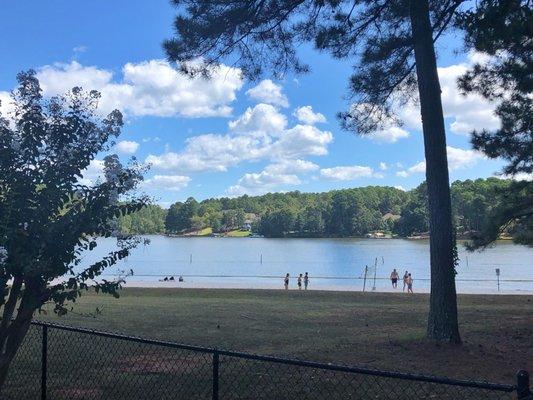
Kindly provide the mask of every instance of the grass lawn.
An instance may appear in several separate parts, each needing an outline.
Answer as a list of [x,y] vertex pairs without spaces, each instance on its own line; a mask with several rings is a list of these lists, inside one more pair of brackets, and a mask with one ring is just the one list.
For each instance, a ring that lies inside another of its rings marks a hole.
[[[423,294],[360,293],[346,292],[263,290],[160,289],[127,288],[123,290],[120,299],[94,294],[85,295],[75,306],[75,312],[60,318],[51,313],[38,315],[38,319],[59,323],[225,349],[387,369],[443,375],[460,378],[484,379],[504,383],[514,383],[514,374],[520,367],[533,372],[533,297],[527,296],[459,295],[459,302],[461,331],[464,343],[460,345],[437,345],[424,339],[428,296]],[[103,311],[96,318],[80,315],[94,311],[97,307]]]
[[232,237],[247,237],[251,235],[251,232],[249,231],[238,230],[234,230],[226,233],[225,236]]
[[211,235],[213,231],[212,228],[208,227],[206,228],[205,228],[196,232],[195,235],[196,236],[206,236]]

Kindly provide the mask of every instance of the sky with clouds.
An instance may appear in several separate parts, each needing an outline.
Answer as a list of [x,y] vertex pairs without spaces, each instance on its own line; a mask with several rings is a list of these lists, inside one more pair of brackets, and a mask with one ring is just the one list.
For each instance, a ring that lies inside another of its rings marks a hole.
[[[372,185],[386,185],[409,189],[423,182],[425,167],[419,110],[415,104],[397,108],[398,114],[404,122],[402,127],[391,125],[372,135],[362,137],[340,130],[335,114],[350,107],[346,90],[352,63],[335,60],[306,46],[300,48],[301,55],[313,68],[309,74],[279,78],[265,76],[263,80],[252,82],[243,79],[238,69],[224,65],[209,81],[202,78],[190,79],[180,75],[166,59],[160,43],[171,36],[174,11],[167,0],[116,2],[97,0],[91,2],[59,0],[52,6],[43,2],[10,2],[2,5],[3,23],[0,28],[2,63],[0,70],[0,98],[3,112],[9,110],[9,91],[14,87],[17,72],[31,68],[36,70],[46,97],[62,93],[74,86],[99,90],[102,94],[99,111],[104,115],[117,107],[125,114],[126,123],[114,149],[124,161],[133,156],[152,165],[141,188],[164,205],[193,196],[199,199],[292,190],[317,191]],[[500,124],[492,112],[495,107],[477,96],[462,97],[456,87],[456,81],[477,55],[456,54],[461,48],[460,38],[449,35],[439,43],[439,70],[447,132],[449,168],[452,180],[493,176],[500,171],[503,163],[497,160],[489,160],[470,148],[468,133],[474,128],[496,128]],[[92,163],[84,177],[85,182],[96,180],[102,169],[101,154]]]

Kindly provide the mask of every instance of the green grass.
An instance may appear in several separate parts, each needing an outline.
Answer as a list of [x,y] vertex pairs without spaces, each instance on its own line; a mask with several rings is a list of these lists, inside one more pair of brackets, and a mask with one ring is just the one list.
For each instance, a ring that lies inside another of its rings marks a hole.
[[208,227],[198,231],[196,235],[199,236],[207,236],[213,233],[213,231],[211,227]]
[[247,237],[251,235],[251,232],[249,231],[238,230],[234,230],[226,233],[226,236],[231,237]]
[[[517,369],[533,370],[531,351],[533,347],[533,298],[526,296],[459,296],[460,322],[464,342],[461,346],[435,344],[424,339],[428,296],[423,294],[403,294],[268,290],[146,289],[129,288],[123,291],[120,300],[88,293],[75,306],[75,312],[61,318],[49,313],[37,317],[47,321],[198,345],[241,351],[371,367],[513,383]],[[112,399],[129,398],[113,391],[137,388],[161,399],[174,398],[169,394],[146,388],[166,387],[184,379],[188,382],[183,389],[203,390],[209,386],[210,360],[195,354],[121,343],[111,339],[99,339],[50,332],[50,353],[54,368],[51,383],[55,389],[53,398],[81,398],[93,395]],[[271,365],[223,359],[221,386],[235,390],[227,398],[255,398],[249,391],[262,384],[282,392],[262,392],[262,398],[305,398],[310,384],[316,393],[327,393],[330,398],[344,398],[335,394],[341,387],[322,373],[280,368]],[[275,383],[277,373],[292,376],[293,383],[280,385]],[[39,348],[37,338],[28,344],[37,361]],[[103,313],[95,318],[86,315],[98,307]],[[406,385],[412,387],[420,384],[396,382],[395,387]],[[64,373],[71,370],[78,371],[76,377]],[[191,393],[177,398],[195,398]],[[24,371],[31,371],[32,367],[24,364]],[[368,390],[378,390],[378,386],[370,385]],[[94,387],[98,394],[86,392]],[[252,385],[245,388],[234,382]],[[11,388],[21,387],[18,381]],[[381,398],[377,391],[373,398]]]

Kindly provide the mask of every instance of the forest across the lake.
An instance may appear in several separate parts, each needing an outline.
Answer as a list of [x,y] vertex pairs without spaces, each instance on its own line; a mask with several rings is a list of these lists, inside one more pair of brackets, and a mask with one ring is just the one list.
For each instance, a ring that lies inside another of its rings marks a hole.
[[[214,198],[198,201],[191,197],[185,201],[172,204],[168,210],[154,204],[146,207],[138,212],[119,219],[120,231],[125,234],[176,234],[245,236],[250,233],[270,237],[344,237],[363,236],[373,234],[404,237],[424,235],[429,229],[426,185],[423,183],[414,189],[407,191],[392,187],[374,186],[337,190],[320,193],[304,193],[297,191],[282,193],[270,193],[259,196],[249,196]],[[459,236],[464,237],[481,230],[490,220],[491,212],[502,204],[504,195],[511,181],[497,178],[454,181],[451,186],[454,222]],[[504,234],[511,236],[518,233],[511,225]]]

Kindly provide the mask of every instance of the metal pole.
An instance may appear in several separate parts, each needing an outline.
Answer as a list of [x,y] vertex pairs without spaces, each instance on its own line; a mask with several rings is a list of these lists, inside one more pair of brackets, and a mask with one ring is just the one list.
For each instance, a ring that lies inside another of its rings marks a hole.
[[263,256],[261,253],[260,258],[260,262],[262,265],[263,261]]
[[529,386],[529,374],[527,371],[523,370],[519,370],[516,375],[517,381],[517,397],[519,400],[526,399],[531,399],[532,393]]
[[372,291],[375,291],[376,289],[376,281],[377,265],[377,258],[376,256],[375,261],[374,271],[373,286]]
[[47,396],[47,360],[48,338],[48,328],[45,324],[42,327],[42,342],[41,365],[41,400],[46,400]]
[[193,256],[194,255],[190,254],[190,263],[194,262],[193,261]]
[[218,400],[219,398],[219,355],[218,351],[215,350],[213,354],[213,360],[212,369],[213,373],[212,386],[212,399],[214,400]]
[[368,267],[366,264],[365,266],[364,279],[363,292],[365,292],[366,282],[367,277]]

